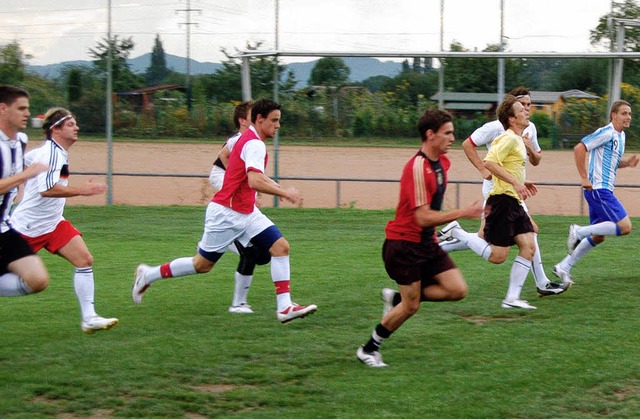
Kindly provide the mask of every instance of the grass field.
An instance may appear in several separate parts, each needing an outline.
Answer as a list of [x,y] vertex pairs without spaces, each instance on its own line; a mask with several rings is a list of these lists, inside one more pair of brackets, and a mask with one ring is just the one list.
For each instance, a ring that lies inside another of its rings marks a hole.
[[[233,315],[226,312],[232,293],[236,255],[227,254],[210,274],[159,282],[148,290],[140,307],[132,303],[130,293],[133,271],[138,263],[158,264],[180,256],[192,255],[201,232],[204,209],[199,207],[69,207],[66,215],[83,233],[95,259],[97,313],[120,318],[120,324],[112,330],[89,335],[80,332],[78,307],[71,281],[72,267],[60,258],[41,253],[52,275],[51,286],[40,295],[0,300],[0,418],[144,417],[357,418],[365,417],[440,418],[541,418],[638,417],[640,410],[640,293],[638,289],[638,233],[608,241],[573,269],[576,283],[565,295],[538,299],[530,276],[522,296],[540,309],[533,311],[506,310],[499,308],[506,289],[510,263],[494,267],[467,251],[452,254],[470,285],[467,299],[453,303],[426,304],[381,348],[387,369],[370,369],[354,358],[357,347],[365,342],[381,315],[380,288],[393,285],[384,272],[380,256],[385,224],[392,211],[265,209],[291,243],[292,295],[301,304],[316,303],[320,309],[313,316],[284,325],[275,320],[274,290],[267,269],[259,266],[249,298],[256,315]],[[554,263],[564,257],[567,226],[572,222],[587,222],[585,217],[538,217],[540,240],[548,276]],[[473,231],[477,222],[461,223]]]

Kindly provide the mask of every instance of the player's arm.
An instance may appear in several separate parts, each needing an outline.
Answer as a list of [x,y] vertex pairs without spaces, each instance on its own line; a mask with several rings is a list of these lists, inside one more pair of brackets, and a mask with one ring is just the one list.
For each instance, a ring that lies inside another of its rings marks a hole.
[[470,137],[463,141],[462,146],[464,152],[469,161],[473,164],[480,173],[483,179],[490,180],[491,178],[491,174],[484,166],[483,161],[478,154],[477,147],[472,141]]
[[529,162],[534,166],[540,165],[541,157],[541,153],[535,150],[531,139],[528,133],[526,133],[522,136],[524,142]]
[[632,167],[636,167],[640,161],[640,157],[639,156],[635,154],[626,159],[623,159],[620,161],[619,168]]
[[46,191],[40,192],[41,196],[51,198],[65,198],[79,196],[89,196],[104,193],[107,189],[107,185],[102,183],[93,183],[91,178],[85,184],[78,186],[65,186],[58,183]]
[[576,166],[579,176],[581,180],[581,184],[584,189],[590,190],[592,189],[592,185],[588,177],[586,165],[587,150],[585,144],[580,142],[574,146],[574,158]]
[[422,227],[429,227],[442,225],[461,218],[470,219],[476,219],[480,218],[483,211],[483,207],[481,201],[477,201],[467,207],[444,212],[431,209],[429,204],[422,205],[414,211],[416,222]]
[[528,182],[520,183],[516,177],[514,176],[498,163],[488,160],[484,162],[485,167],[495,176],[502,180],[511,184],[515,190],[523,199],[535,195],[537,192],[537,188],[534,183]]
[[293,204],[299,204],[302,200],[300,193],[294,188],[283,189],[280,185],[261,172],[250,170],[247,173],[249,186],[253,189],[258,192],[277,196],[290,202]]
[[39,163],[35,163],[24,169],[22,172],[6,178],[0,179],[0,194],[4,194],[16,187],[20,185],[29,179],[36,176],[41,173],[46,171],[49,167],[47,165]]

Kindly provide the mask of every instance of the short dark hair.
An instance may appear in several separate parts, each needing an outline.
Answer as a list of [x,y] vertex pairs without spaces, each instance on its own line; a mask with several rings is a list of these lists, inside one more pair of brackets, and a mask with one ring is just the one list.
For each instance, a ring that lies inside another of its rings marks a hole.
[[510,91],[508,94],[512,95],[518,99],[524,96],[531,96],[530,92],[526,87],[522,86],[518,86]]
[[246,119],[253,104],[253,101],[244,101],[236,106],[234,110],[233,117],[235,127],[238,129],[240,128],[240,123],[239,119]]
[[27,91],[19,87],[10,85],[0,85],[0,103],[3,103],[9,106],[13,104],[18,98],[23,97],[29,98],[29,95]]
[[418,130],[420,137],[423,142],[427,140],[427,131],[430,129],[435,132],[436,132],[446,123],[454,121],[452,115],[448,112],[443,110],[435,109],[427,109],[421,117],[417,125]]
[[504,99],[499,105],[496,113],[498,118],[505,130],[509,129],[509,117],[515,117],[515,111],[513,108],[514,104],[518,102],[518,99],[514,96],[510,94],[507,94]]
[[251,122],[255,123],[259,114],[265,119],[272,111],[281,109],[281,105],[279,103],[269,99],[263,98],[254,102],[251,108]]

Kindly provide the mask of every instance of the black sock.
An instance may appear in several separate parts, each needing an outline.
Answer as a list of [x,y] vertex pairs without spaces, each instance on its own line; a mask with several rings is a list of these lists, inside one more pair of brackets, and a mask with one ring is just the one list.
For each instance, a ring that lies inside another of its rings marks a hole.
[[388,339],[392,332],[390,331],[380,324],[378,324],[373,331],[370,339],[367,343],[363,348],[364,351],[370,353],[374,352],[378,350],[383,340]]

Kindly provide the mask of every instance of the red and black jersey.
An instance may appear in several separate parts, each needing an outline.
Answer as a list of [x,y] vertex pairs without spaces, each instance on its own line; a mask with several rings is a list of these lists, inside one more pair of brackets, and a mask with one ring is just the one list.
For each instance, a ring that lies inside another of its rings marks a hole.
[[417,243],[434,240],[435,232],[435,227],[422,228],[416,221],[415,211],[419,206],[429,205],[431,209],[440,211],[442,207],[447,180],[447,172],[450,167],[450,161],[446,155],[441,155],[438,161],[432,161],[420,150],[404,167],[400,183],[400,194],[396,212],[395,219],[388,222],[385,231],[387,240],[403,240]]

